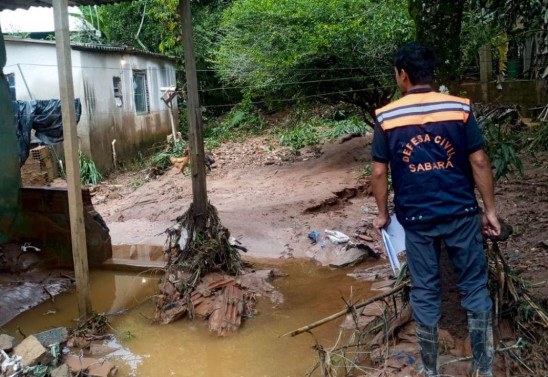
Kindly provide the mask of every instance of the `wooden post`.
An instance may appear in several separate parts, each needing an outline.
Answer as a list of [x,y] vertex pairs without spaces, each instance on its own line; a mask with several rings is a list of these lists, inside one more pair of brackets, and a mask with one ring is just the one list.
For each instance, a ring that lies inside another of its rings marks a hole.
[[91,303],[87,251],[82,198],[78,154],[78,145],[75,110],[70,40],[69,35],[68,0],[53,0],[57,59],[64,139],[64,145],[67,179],[72,249],[76,282],[79,312],[81,319],[86,319],[91,313]]
[[192,177],[193,207],[197,229],[204,229],[207,217],[207,199],[206,176],[204,157],[203,128],[202,121],[202,116],[199,102],[194,45],[193,41],[192,24],[190,0],[180,0],[179,9],[183,23],[184,52],[187,87],[187,107],[189,130]]
[[492,77],[492,60],[491,45],[488,43],[480,47],[479,51],[480,67],[480,78],[482,94],[482,102],[489,102],[489,91],[488,84]]

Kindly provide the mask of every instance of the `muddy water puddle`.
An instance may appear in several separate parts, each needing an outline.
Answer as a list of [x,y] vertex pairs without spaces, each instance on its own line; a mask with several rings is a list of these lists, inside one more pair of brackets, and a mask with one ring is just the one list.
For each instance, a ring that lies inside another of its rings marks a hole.
[[[156,291],[157,276],[146,274],[137,275],[110,271],[93,271],[91,275],[92,308],[98,312],[110,312],[129,307],[129,311],[112,319],[111,325],[116,331],[117,341],[122,347],[112,361],[119,367],[118,376],[158,377],[163,376],[214,377],[303,376],[314,364],[316,355],[312,348],[316,338],[323,346],[331,346],[337,337],[340,319],[315,329],[313,335],[303,334],[293,338],[278,336],[325,317],[344,308],[342,297],[348,299],[352,293],[354,302],[369,297],[370,283],[359,282],[346,276],[347,270],[332,270],[318,267],[304,261],[293,261],[278,267],[289,276],[275,280],[273,284],[284,295],[285,303],[274,306],[270,301],[258,300],[259,315],[246,321],[237,334],[222,338],[208,333],[207,322],[198,319],[191,321],[184,319],[168,325],[151,325],[149,319],[153,316],[154,306],[150,298]],[[26,335],[55,326],[75,326],[71,319],[77,317],[76,300],[74,294],[66,294],[21,315],[3,328],[14,337],[19,327]]]

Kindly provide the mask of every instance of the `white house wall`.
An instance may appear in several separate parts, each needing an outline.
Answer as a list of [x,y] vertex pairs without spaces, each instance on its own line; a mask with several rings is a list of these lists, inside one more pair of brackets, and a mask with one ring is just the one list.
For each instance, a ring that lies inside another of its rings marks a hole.
[[[134,158],[140,149],[144,153],[146,148],[157,141],[163,140],[172,130],[167,106],[160,100],[160,87],[175,85],[175,71],[173,63],[168,59],[145,55],[131,55],[104,51],[72,49],[73,76],[75,97],[80,98],[82,105],[82,113],[78,127],[78,135],[83,151],[90,156],[101,170],[108,170],[113,167],[112,152],[112,141],[116,140],[116,152],[119,160]],[[42,99],[59,98],[59,88],[55,45],[51,42],[6,40],[6,46],[8,59],[5,73],[13,73],[15,77],[17,100]],[[133,70],[138,70],[146,72],[149,99],[148,113],[136,114],[133,90]],[[113,77],[121,77],[122,97],[121,106],[117,106],[114,96]]]

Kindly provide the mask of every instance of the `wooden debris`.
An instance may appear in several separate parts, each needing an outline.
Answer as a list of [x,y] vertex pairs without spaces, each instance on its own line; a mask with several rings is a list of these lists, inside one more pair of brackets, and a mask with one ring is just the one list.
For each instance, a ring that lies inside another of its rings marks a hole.
[[360,239],[367,242],[374,242],[374,239],[371,237],[367,235],[357,234],[355,236]]
[[244,302],[244,295],[243,291],[235,286],[235,284],[230,284],[223,288],[222,292],[215,301],[214,305],[213,312],[209,319],[209,327],[210,331],[215,332],[220,336],[224,336],[228,332],[235,331],[240,327],[245,305]]

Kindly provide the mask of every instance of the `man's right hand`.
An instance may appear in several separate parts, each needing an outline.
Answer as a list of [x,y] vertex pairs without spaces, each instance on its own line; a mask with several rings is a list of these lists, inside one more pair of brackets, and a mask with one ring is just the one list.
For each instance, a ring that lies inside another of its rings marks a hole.
[[482,232],[485,236],[490,237],[496,237],[500,235],[501,231],[501,226],[495,212],[485,212],[482,217],[481,225],[482,227]]

